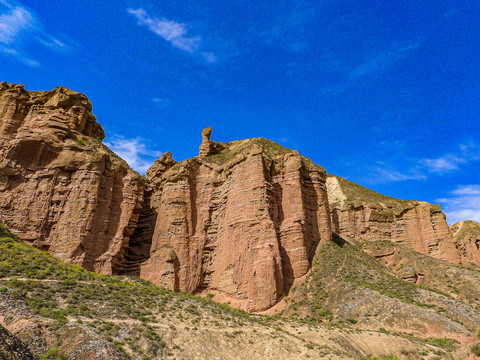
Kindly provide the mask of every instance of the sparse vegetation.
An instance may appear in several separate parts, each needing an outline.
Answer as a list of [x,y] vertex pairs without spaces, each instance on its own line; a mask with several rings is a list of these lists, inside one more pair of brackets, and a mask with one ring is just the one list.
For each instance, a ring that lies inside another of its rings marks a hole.
[[[357,245],[343,244],[338,240],[319,249],[317,259],[305,283],[292,292],[291,306],[286,310],[288,316],[295,316],[297,320],[287,319],[278,315],[273,317],[256,315],[213,302],[211,293],[204,298],[166,290],[141,279],[99,275],[87,271],[77,266],[65,263],[44,252],[23,243],[7,230],[0,226],[0,281],[0,297],[12,299],[40,317],[50,319],[55,329],[60,329],[67,323],[87,327],[102,335],[106,342],[126,358],[148,359],[160,352],[164,354],[183,353],[188,350],[178,343],[168,342],[164,335],[166,331],[176,334],[174,338],[183,332],[196,333],[208,326],[222,332],[227,338],[240,339],[250,344],[256,343],[247,337],[263,330],[262,334],[284,343],[285,336],[300,340],[306,350],[326,355],[332,352],[329,348],[301,338],[302,328],[319,327],[319,323],[326,322],[343,331],[354,326],[362,321],[362,317],[353,317],[346,313],[340,318],[337,308],[333,309],[330,304],[336,301],[335,296],[344,296],[339,290],[332,292],[329,287],[330,276],[334,276],[334,282],[377,291],[413,304],[417,286],[400,281],[390,274],[379,264],[362,253]],[[421,339],[411,337],[411,341],[433,345],[439,348],[438,353],[449,352],[458,347],[454,339]],[[41,359],[63,360],[62,345],[55,345],[40,353]],[[379,329],[383,336],[399,336],[386,329]],[[368,359],[396,359],[395,355],[383,355]]]
[[415,201],[408,201],[395,198],[384,195],[354,183],[348,180],[338,176],[328,174],[329,177],[335,177],[340,185],[341,189],[347,198],[346,201],[350,202],[357,201],[367,201],[372,204],[380,203],[380,202],[387,206],[392,208],[410,206],[410,203],[415,203]]
[[472,345],[470,349],[473,354],[477,356],[480,356],[480,343],[475,343],[477,344]]

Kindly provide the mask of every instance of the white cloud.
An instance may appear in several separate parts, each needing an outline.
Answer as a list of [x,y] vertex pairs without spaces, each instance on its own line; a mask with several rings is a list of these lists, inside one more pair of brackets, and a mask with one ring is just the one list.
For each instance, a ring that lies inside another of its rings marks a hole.
[[151,99],[154,104],[155,102],[156,107],[161,108],[166,108],[170,103],[171,102],[170,99],[161,98],[157,97]]
[[[188,29],[186,24],[180,23],[162,18],[151,17],[143,8],[136,9],[128,8],[127,12],[132,15],[137,19],[139,25],[148,27],[147,28],[151,31],[170,43],[175,47],[192,54],[196,53],[200,46],[202,40],[200,36],[187,36]],[[207,52],[203,52],[199,54],[206,62],[215,62],[217,59],[213,53]]]
[[[426,180],[432,175],[443,176],[473,165],[474,162],[480,160],[480,151],[478,146],[474,143],[461,144],[457,147],[457,151],[435,158],[430,158],[420,159],[410,158],[404,154],[404,150],[407,146],[406,142],[399,140],[391,142],[384,141],[374,144],[380,148],[394,150],[394,155],[387,161],[376,161],[376,167],[368,166],[366,172],[369,174],[366,182],[370,184],[376,184],[390,182],[413,180]],[[399,166],[394,164],[401,161],[404,164],[403,169]]]
[[340,75],[340,80],[336,83],[326,86],[321,89],[322,93],[337,95],[345,92],[345,91],[358,84],[364,79],[372,78],[380,75],[392,68],[397,63],[409,56],[410,53],[421,46],[421,41],[405,41],[393,43],[387,48],[374,52],[372,52],[355,64],[348,64],[333,52],[326,52],[325,57],[332,71]]
[[396,181],[417,180],[422,180],[426,179],[426,176],[420,173],[415,171],[411,171],[408,173],[403,173],[399,171],[393,169],[377,168],[374,182],[375,181],[379,183],[384,182]]
[[424,159],[420,160],[420,164],[425,167],[428,172],[433,173],[440,175],[450,173],[456,170],[460,169],[460,166],[475,161],[480,160],[480,152],[476,144],[472,143],[466,144],[460,144],[456,153],[449,153],[443,156],[437,158],[429,159]]
[[144,140],[138,137],[129,139],[122,136],[113,136],[112,140],[105,143],[108,147],[128,163],[130,167],[139,172],[144,173],[162,153],[159,151],[147,149]]
[[207,53],[203,52],[202,54],[201,52],[202,57],[208,62],[213,63],[217,61],[217,57],[212,53],[208,52]]
[[6,0],[0,0],[0,44],[4,44],[0,48],[0,52],[6,55],[12,56],[29,66],[36,67],[42,66],[38,61],[31,59],[24,49],[25,47],[24,40],[34,40],[53,51],[60,52],[64,52],[78,45],[73,42],[62,41],[45,31],[36,15],[31,11],[17,2]]
[[4,44],[8,45],[14,42],[21,31],[33,29],[33,25],[34,19],[31,13],[24,8],[18,6],[14,8],[9,8],[10,11],[1,15],[0,16],[0,42]]
[[67,44],[66,43],[55,38],[49,35],[45,35],[47,36],[44,38],[37,37],[36,40],[43,45],[55,51],[61,51],[71,46]]
[[20,61],[29,66],[37,68],[41,67],[41,65],[38,61],[31,59],[16,51],[15,49],[3,46],[0,46],[0,53],[2,53],[6,55],[12,56],[16,58]]
[[395,63],[406,57],[409,52],[419,47],[421,43],[415,42],[404,42],[400,43],[394,43],[390,49],[379,52],[380,53],[373,54],[362,63],[358,65],[349,72],[349,78],[353,80],[372,75],[384,71],[389,68]]
[[448,196],[437,200],[442,206],[447,216],[448,223],[451,224],[464,220],[474,220],[480,223],[480,185],[461,185],[454,190],[449,192]]
[[427,169],[430,172],[438,174],[444,174],[449,173],[455,170],[459,169],[459,164],[462,164],[466,162],[466,159],[461,158],[453,154],[448,154],[439,158],[431,159],[422,159],[421,162]]

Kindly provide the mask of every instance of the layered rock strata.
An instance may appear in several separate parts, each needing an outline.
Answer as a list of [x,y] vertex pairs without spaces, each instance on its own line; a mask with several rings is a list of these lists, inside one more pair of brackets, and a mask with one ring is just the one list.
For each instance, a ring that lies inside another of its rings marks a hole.
[[461,221],[456,223],[450,227],[456,247],[457,248],[463,265],[473,264],[480,267],[480,224],[471,220],[466,221]]
[[387,240],[404,245],[420,253],[456,264],[460,264],[461,260],[453,239],[444,214],[439,205],[433,205],[426,202],[416,201],[405,201],[385,196],[362,187],[347,180],[333,175],[327,175],[327,185],[331,214],[333,231],[343,237],[352,239],[368,241]]
[[[168,152],[156,160],[143,179],[101,142],[105,135],[93,114],[90,101],[82,94],[60,87],[48,92],[29,92],[22,85],[0,83],[0,221],[20,237],[60,258],[100,273],[137,275],[171,289],[198,294],[213,293],[216,299],[252,311],[262,311],[275,305],[310,270],[317,245],[330,240],[332,231],[345,238],[368,241],[386,240],[402,244],[421,253],[457,264],[480,264],[478,235],[464,236],[467,225],[459,225],[451,231],[439,206],[417,201],[404,201],[384,196],[338,177],[326,174],[324,169],[294,151],[260,138],[223,143],[210,140],[212,128],[203,129],[199,156],[177,163]],[[405,272],[405,279],[414,276]]]
[[294,280],[303,276],[309,271],[317,244],[331,240],[331,231],[325,183],[325,170],[297,153],[264,139],[251,139],[224,144],[225,148],[216,155],[197,157],[175,164],[170,154],[164,154],[146,173],[151,186],[151,207],[157,215],[151,247],[150,258],[141,266],[140,273],[141,277],[171,289],[193,293],[213,293],[221,300],[251,311],[261,311],[273,306],[289,289]]
[[47,250],[56,256],[100,273],[113,274],[124,262],[123,256],[130,236],[134,231],[143,202],[144,180],[121,159],[104,146],[101,142],[105,135],[92,112],[92,105],[85,95],[60,87],[50,91],[31,92],[24,89],[22,85],[7,84],[3,81],[0,85],[0,221],[21,238],[42,249]]

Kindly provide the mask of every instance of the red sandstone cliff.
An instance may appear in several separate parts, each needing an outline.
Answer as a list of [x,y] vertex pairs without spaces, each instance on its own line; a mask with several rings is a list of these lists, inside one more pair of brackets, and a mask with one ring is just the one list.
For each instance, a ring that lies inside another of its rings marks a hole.
[[331,236],[325,180],[325,171],[297,153],[264,139],[250,139],[223,144],[225,150],[203,151],[202,156],[175,163],[167,152],[146,173],[152,188],[151,207],[157,215],[149,259],[141,266],[140,276],[168,288],[193,293],[211,292],[224,301],[229,301],[232,305],[254,311],[264,310],[274,305],[282,296],[286,295],[294,279],[301,277],[309,271],[317,245],[321,242],[329,241]]
[[342,237],[359,240],[386,240],[402,244],[420,253],[456,264],[460,264],[461,260],[450,232],[445,216],[439,205],[433,205],[426,202],[414,201],[405,201],[385,196],[353,183],[345,179],[332,175],[328,175],[327,182],[328,196],[331,210],[332,224],[333,231]]
[[0,221],[16,232],[20,238],[26,240],[56,256],[100,273],[109,274],[116,271],[116,267],[123,262],[123,252],[135,227],[143,199],[144,180],[129,168],[127,164],[101,143],[105,135],[92,112],[92,105],[85,95],[60,87],[50,91],[33,92],[25,90],[22,85],[7,84],[0,83]]
[[421,253],[457,264],[480,263],[477,237],[466,237],[454,227],[454,240],[439,206],[417,201],[404,201],[387,197],[335,176],[326,174],[324,169],[294,151],[260,138],[223,143],[210,141],[211,127],[203,130],[199,156],[178,163],[166,152],[148,169],[146,181],[130,169],[127,164],[101,143],[104,133],[93,114],[90,101],[82,94],[60,87],[48,92],[28,92],[20,85],[0,83],[0,221],[24,239],[56,256],[100,273],[134,274],[171,289],[199,294],[214,293],[215,299],[252,311],[260,311],[270,308],[289,292],[293,282],[309,273],[317,245],[331,240],[332,230],[344,238],[370,240],[387,240],[405,245]]

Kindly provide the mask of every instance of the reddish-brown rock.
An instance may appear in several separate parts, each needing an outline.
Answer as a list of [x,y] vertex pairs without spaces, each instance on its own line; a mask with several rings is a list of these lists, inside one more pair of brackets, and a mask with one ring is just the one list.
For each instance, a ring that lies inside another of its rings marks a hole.
[[[335,176],[326,174],[324,169],[294,151],[260,138],[223,143],[210,141],[211,127],[203,130],[199,156],[177,163],[169,152],[164,154],[147,171],[147,181],[130,169],[127,164],[101,143],[104,133],[93,114],[90,101],[82,94],[60,87],[48,92],[28,92],[20,85],[0,83],[0,221],[24,239],[56,256],[100,273],[134,274],[171,289],[198,294],[213,293],[217,300],[252,311],[267,310],[287,295],[294,282],[299,281],[310,271],[317,246],[331,240],[332,230],[342,237],[358,240],[386,240],[404,245],[421,253],[457,264],[480,263],[478,235],[464,236],[465,224],[453,227],[454,239],[439,206],[417,201],[404,201],[387,197]],[[419,275],[407,267],[399,276],[414,282]]]
[[347,180],[333,175],[327,175],[327,185],[331,214],[333,231],[343,237],[352,239],[369,241],[376,240],[387,240],[404,245],[420,253],[456,264],[460,264],[460,258],[447,223],[445,214],[441,210],[440,206],[418,201],[405,201],[385,196],[362,187]]
[[218,154],[220,152],[225,148],[224,144],[219,142],[211,141],[210,138],[212,132],[212,128],[211,127],[207,127],[202,130],[202,142],[199,148],[199,156],[202,157],[206,157],[210,155]]
[[301,277],[309,271],[316,247],[320,242],[329,241],[331,236],[325,180],[325,171],[297,153],[264,139],[251,139],[224,144],[225,149],[216,155],[192,158],[175,164],[169,155],[158,160],[146,173],[152,188],[151,207],[157,215],[149,259],[141,265],[140,276],[171,289],[193,293],[214,293],[217,299],[251,311],[265,310],[277,303],[279,299],[287,293],[294,279]]
[[50,91],[32,92],[24,90],[22,85],[7,84],[2,82],[0,89],[0,221],[22,238],[58,257],[101,273],[110,274],[123,264],[124,251],[128,244],[129,237],[134,231],[143,200],[144,180],[129,168],[125,162],[105,147],[101,142],[105,135],[92,112],[92,105],[85,95],[60,87]]
[[457,222],[450,227],[450,228],[463,265],[473,264],[480,267],[480,224],[471,220]]

